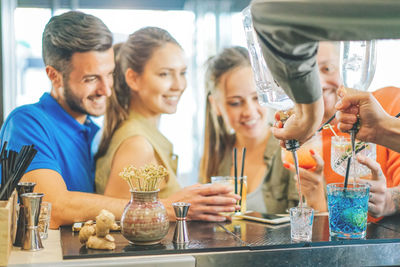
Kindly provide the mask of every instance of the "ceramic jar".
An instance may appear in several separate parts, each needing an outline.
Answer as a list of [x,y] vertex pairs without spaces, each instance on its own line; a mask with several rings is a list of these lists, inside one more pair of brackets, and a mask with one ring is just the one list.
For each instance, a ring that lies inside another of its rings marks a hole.
[[155,191],[131,191],[131,199],[125,208],[121,220],[121,233],[131,243],[139,245],[150,245],[159,243],[168,232],[169,226],[168,214],[163,204],[159,201],[158,194],[159,190]]

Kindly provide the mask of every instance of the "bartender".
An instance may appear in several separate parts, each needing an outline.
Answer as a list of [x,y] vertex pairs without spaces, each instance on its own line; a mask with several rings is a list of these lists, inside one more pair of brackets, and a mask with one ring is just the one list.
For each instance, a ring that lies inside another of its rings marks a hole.
[[313,135],[322,122],[323,110],[322,92],[318,74],[318,67],[316,61],[316,55],[319,41],[330,40],[334,41],[347,40],[396,39],[400,38],[400,0],[338,0],[334,1],[324,0],[254,0],[251,6],[254,27],[257,33],[265,58],[273,76],[288,95],[295,103],[295,113],[285,122],[285,128],[272,128],[274,136],[281,140],[296,139],[303,142]]

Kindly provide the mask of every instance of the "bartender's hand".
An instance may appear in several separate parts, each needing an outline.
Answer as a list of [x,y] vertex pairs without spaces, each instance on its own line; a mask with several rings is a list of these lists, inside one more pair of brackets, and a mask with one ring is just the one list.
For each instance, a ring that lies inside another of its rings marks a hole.
[[[313,157],[317,164],[316,167],[309,170],[303,168],[299,168],[301,188],[302,195],[306,198],[307,205],[320,212],[327,211],[327,206],[324,188],[325,186],[323,174],[324,162],[321,156],[317,154],[314,150],[310,149],[311,156]],[[293,164],[284,163],[284,167],[294,172],[295,172],[295,168]],[[295,174],[294,178],[296,181],[297,188],[299,186],[297,183],[297,177]]]
[[322,96],[318,100],[310,104],[301,104],[297,103],[294,108],[294,112],[285,123],[283,128],[283,124],[279,121],[272,127],[272,132],[276,138],[281,140],[281,146],[284,147],[284,141],[293,139],[297,140],[302,144],[312,136],[313,136],[321,124],[324,112],[324,106]]
[[386,178],[381,169],[380,165],[375,161],[371,159],[361,155],[357,155],[357,160],[362,164],[368,167],[371,171],[372,176],[372,180],[358,179],[357,180],[358,183],[366,184],[370,184],[370,190],[368,208],[369,213],[374,217],[378,217],[391,215],[399,212],[400,198],[400,194],[399,187],[387,188]]
[[167,209],[170,220],[175,220],[175,214],[172,205],[175,202],[184,202],[192,204],[189,209],[188,218],[190,220],[217,221],[225,221],[227,217],[220,215],[221,212],[233,212],[241,208],[236,204],[241,197],[231,192],[231,187],[220,184],[197,184],[186,187],[175,193],[171,197],[161,200]]
[[346,132],[350,130],[356,122],[358,116],[360,119],[360,128],[356,136],[359,140],[376,143],[376,142],[379,137],[379,133],[381,125],[389,116],[383,109],[379,103],[370,92],[365,92],[349,88],[342,87],[338,90],[338,94],[341,99],[335,106],[337,110],[336,117],[338,121],[338,127],[341,131]]

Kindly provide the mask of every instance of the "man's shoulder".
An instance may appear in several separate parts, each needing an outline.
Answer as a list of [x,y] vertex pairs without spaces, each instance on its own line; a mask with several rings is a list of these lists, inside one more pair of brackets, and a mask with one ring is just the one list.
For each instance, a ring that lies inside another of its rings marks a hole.
[[374,97],[375,97],[385,110],[387,112],[392,115],[395,115],[400,112],[400,88],[396,87],[384,87],[373,92]]
[[31,104],[21,106],[16,108],[9,114],[4,123],[2,128],[2,132],[7,131],[5,132],[11,131],[13,132],[19,129],[23,131],[26,130],[35,131],[39,128],[47,128],[51,123],[49,116],[43,108],[37,103]]

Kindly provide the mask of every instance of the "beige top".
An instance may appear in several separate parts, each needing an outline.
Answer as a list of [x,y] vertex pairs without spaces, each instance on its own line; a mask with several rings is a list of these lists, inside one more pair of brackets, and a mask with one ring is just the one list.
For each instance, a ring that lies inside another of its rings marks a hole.
[[[266,165],[266,171],[264,177],[261,191],[263,196],[265,206],[267,213],[275,214],[278,213],[287,213],[287,209],[296,206],[298,203],[298,195],[295,181],[293,178],[293,174],[287,169],[283,167],[281,155],[281,149],[278,140],[272,135],[269,136],[264,154],[264,161]],[[228,151],[221,163],[217,175],[229,175],[232,165],[232,151]],[[260,207],[260,212],[263,208],[265,207]],[[251,177],[247,178],[251,180]]]
[[[115,153],[121,144],[127,139],[134,136],[142,136],[147,139],[153,148],[158,161],[168,170],[169,176],[163,188],[161,188],[159,195],[162,199],[168,197],[181,189],[176,177],[177,169],[177,163],[178,159],[177,155],[173,154],[173,147],[167,138],[160,133],[158,129],[145,118],[139,114],[132,112],[130,112],[128,119],[122,123],[120,127],[114,133],[107,151],[105,155],[98,159],[96,163],[96,176],[95,181],[97,193],[103,194],[108,181],[111,169],[111,164]],[[136,151],[136,153],[140,153],[140,151]]]

